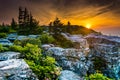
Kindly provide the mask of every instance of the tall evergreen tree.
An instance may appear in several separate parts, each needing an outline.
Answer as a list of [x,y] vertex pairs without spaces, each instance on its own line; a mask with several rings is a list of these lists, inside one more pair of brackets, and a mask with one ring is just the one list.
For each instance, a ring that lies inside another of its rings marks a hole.
[[25,34],[23,35],[33,34],[37,34],[38,33],[37,29],[38,29],[39,22],[33,18],[32,14],[30,12],[30,15],[26,7],[25,9],[19,8],[19,20],[18,18],[19,22],[19,34]]

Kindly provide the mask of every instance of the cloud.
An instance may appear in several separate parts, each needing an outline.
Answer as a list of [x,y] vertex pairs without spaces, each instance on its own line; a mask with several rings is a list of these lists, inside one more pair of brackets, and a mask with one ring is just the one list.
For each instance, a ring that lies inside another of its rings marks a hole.
[[119,10],[120,4],[120,0],[0,0],[0,12],[1,10],[0,17],[0,21],[3,21],[10,22],[11,18],[14,17],[17,19],[18,13],[18,7],[20,6],[27,7],[33,14],[33,16],[39,20],[41,20],[42,23],[47,23],[51,20],[57,16],[62,18],[62,19],[66,18],[64,19],[68,19],[70,18],[82,20],[83,18],[83,20],[95,17],[101,15],[102,15],[108,12],[112,13],[115,16],[119,16],[120,14],[120,8]]

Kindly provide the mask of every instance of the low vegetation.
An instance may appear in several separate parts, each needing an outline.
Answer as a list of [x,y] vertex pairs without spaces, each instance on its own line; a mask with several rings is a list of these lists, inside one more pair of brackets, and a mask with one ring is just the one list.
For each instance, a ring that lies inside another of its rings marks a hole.
[[54,35],[55,40],[54,43],[55,44],[61,47],[66,48],[72,48],[74,45],[75,44],[71,41],[66,39],[63,35],[59,34],[60,35]]
[[15,40],[14,43],[15,45],[24,46],[28,43],[35,45],[38,45],[38,47],[41,47],[41,40],[39,39],[29,38],[27,39],[19,40]]
[[0,44],[0,52],[8,51],[10,49],[6,47],[5,47]]
[[0,38],[6,38],[7,36],[7,34],[5,33],[0,33]]
[[[30,40],[26,40],[25,44],[24,42],[23,44],[24,40],[19,42],[18,41],[16,42],[21,44],[17,45],[10,46],[10,48],[8,48],[12,51],[15,51],[23,53],[21,54],[21,58],[24,58],[25,60],[33,71],[37,76],[39,79],[40,80],[47,79],[52,80],[56,80],[57,78],[60,74],[60,72],[61,68],[56,66],[56,64],[55,66],[56,62],[54,58],[52,57],[50,57],[42,55],[41,50],[39,47],[40,41],[36,39],[34,43],[30,38]],[[32,42],[29,42],[30,41]]]
[[92,74],[86,77],[85,76],[85,80],[113,80],[115,79],[111,79],[107,77],[100,73],[94,73],[96,74]]
[[24,39],[26,40],[19,41],[15,41],[15,44],[11,46],[7,47],[2,47],[4,46],[0,45],[0,52],[9,51],[13,51],[22,53],[21,54],[21,56],[20,57],[24,59],[28,64],[32,70],[37,76],[39,79],[40,80],[47,79],[52,80],[56,80],[60,74],[61,68],[57,66],[56,67],[56,62],[54,58],[52,57],[42,55],[40,45],[41,45],[41,41],[37,39]]
[[49,44],[54,43],[55,40],[52,35],[46,34],[42,34],[39,39],[40,39],[42,44]]

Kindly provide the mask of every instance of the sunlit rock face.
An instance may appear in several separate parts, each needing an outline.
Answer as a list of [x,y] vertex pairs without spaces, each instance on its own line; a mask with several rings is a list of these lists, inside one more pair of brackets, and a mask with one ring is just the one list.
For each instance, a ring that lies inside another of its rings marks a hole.
[[[90,51],[91,49],[89,56],[88,54],[88,58],[94,63],[96,63],[93,65],[99,68],[96,69],[100,69],[106,76],[113,78],[116,78],[116,80],[120,78],[120,39],[119,37],[115,37],[111,36],[110,38],[110,36],[96,35],[90,35],[86,37],[87,40],[89,44],[90,48]],[[98,64],[95,62],[98,62],[94,60],[97,58],[98,58],[100,62],[100,60],[102,61]],[[96,66],[96,65],[100,65],[100,67]],[[91,58],[89,58],[90,55]]]
[[74,44],[74,48],[81,49],[81,47],[83,51],[87,51],[89,48],[89,44],[88,44],[86,39],[84,39],[82,35],[72,35],[63,33],[60,35],[62,35],[67,39],[73,42]]

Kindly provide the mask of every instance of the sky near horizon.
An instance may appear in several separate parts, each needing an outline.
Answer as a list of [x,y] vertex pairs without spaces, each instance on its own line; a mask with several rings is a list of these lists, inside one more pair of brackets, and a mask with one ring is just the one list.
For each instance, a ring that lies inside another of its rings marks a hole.
[[66,24],[68,20],[69,22],[70,20],[71,24],[81,25],[85,26],[89,24],[89,26],[90,24],[92,29],[99,31],[106,34],[115,35],[120,35],[120,0],[0,0],[0,23],[4,23],[3,22],[7,24],[10,23],[12,18],[15,18],[17,21],[18,14],[18,10],[19,6],[26,7],[33,15],[38,21],[39,19],[40,24],[45,24],[45,25],[49,24],[49,22],[54,20],[57,17],[59,17],[65,25]]

